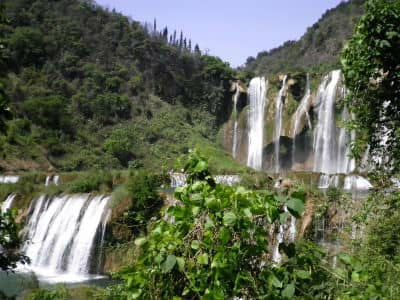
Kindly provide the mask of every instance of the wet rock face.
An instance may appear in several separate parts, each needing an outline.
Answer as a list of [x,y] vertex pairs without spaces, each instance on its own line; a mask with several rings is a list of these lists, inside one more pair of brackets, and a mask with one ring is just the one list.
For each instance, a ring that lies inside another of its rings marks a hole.
[[[270,76],[264,80],[268,83],[268,87],[261,93],[261,85],[255,88],[254,82],[260,82],[261,77],[257,77],[252,80],[247,93],[253,96],[248,99],[249,106],[241,111],[237,108],[236,119],[231,120],[224,125],[223,130],[222,144],[227,151],[231,152],[234,139],[236,147],[234,156],[236,160],[256,169],[275,173],[293,171],[308,171],[335,174],[339,173],[348,174],[354,172],[355,165],[348,155],[351,142],[355,138],[353,134],[339,125],[344,121],[348,121],[351,117],[347,110],[337,104],[345,95],[345,88],[343,84],[343,77],[340,70],[335,70],[316,80],[313,76],[301,72],[285,75]],[[266,94],[265,101],[255,101],[253,95]],[[258,163],[253,165],[255,154],[257,152]],[[253,120],[261,120],[263,126],[258,123]],[[256,102],[265,103],[255,107]],[[259,110],[254,114],[254,109]],[[262,134],[254,134],[255,131]]]

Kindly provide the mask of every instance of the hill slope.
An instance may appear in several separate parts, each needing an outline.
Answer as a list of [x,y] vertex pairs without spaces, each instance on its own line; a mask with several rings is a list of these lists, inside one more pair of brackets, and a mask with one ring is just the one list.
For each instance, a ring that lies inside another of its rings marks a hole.
[[339,62],[339,54],[345,43],[351,36],[356,23],[363,12],[363,5],[366,0],[349,0],[351,1],[341,3],[335,8],[329,10],[321,17],[319,21],[309,28],[303,36],[297,41],[287,41],[281,46],[272,50],[259,52],[256,58],[252,57],[248,58],[244,68],[247,71],[253,72],[257,74],[274,73],[311,69],[318,70],[325,70],[337,67]]
[[3,4],[6,19],[1,18],[0,30],[6,35],[1,41],[0,64],[6,75],[3,79],[14,117],[8,124],[9,129],[6,136],[0,136],[0,148],[3,158],[0,162],[0,168],[6,170],[40,169],[79,170],[91,168],[160,167],[164,161],[170,166],[177,156],[197,144],[213,146],[218,126],[228,118],[231,107],[230,80],[233,76],[233,70],[218,58],[202,54],[198,46],[192,47],[191,41],[182,35],[169,34],[167,29],[148,28],[114,11],[108,11],[91,1],[65,0],[56,1],[4,0]]

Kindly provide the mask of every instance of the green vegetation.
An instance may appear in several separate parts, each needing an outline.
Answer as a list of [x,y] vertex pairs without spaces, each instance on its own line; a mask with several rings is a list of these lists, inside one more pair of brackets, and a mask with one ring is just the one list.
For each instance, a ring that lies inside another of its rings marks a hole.
[[103,299],[102,295],[102,291],[100,288],[84,286],[73,288],[68,289],[64,286],[60,285],[51,290],[39,289],[34,290],[21,298],[21,300],[76,300],[99,299]]
[[[127,281],[125,286],[117,286],[110,290],[112,299],[182,299],[223,299],[241,296],[252,298],[257,296],[291,298],[296,294],[313,293],[308,284],[328,276],[319,266],[323,253],[309,245],[281,245],[281,250],[288,255],[287,269],[273,266],[266,258],[269,252],[267,239],[268,229],[263,224],[271,224],[279,220],[284,223],[290,214],[282,210],[282,205],[286,204],[291,214],[298,217],[302,214],[305,200],[304,193],[298,191],[280,199],[269,193],[257,193],[241,188],[233,188],[215,184],[208,171],[208,163],[194,152],[184,171],[189,173],[188,186],[176,189],[175,196],[181,201],[182,205],[170,207],[167,212],[169,216],[174,218],[174,222],[163,219],[154,222],[148,236],[139,237],[134,242],[142,251],[134,264],[118,274]],[[313,253],[315,260],[310,260],[301,256],[305,248]],[[264,262],[267,266],[260,268]],[[314,273],[310,270],[319,269]]]
[[21,240],[18,234],[19,230],[19,226],[16,224],[15,219],[16,216],[14,210],[9,210],[5,212],[0,210],[0,245],[1,249],[0,256],[0,269],[7,271],[16,268],[17,263],[25,263],[29,262],[29,258],[23,255],[19,249],[21,244]]
[[235,72],[225,63],[218,58],[202,54],[198,45],[192,48],[191,41],[182,35],[178,39],[176,33],[169,35],[167,27],[161,30],[142,25],[114,11],[108,11],[91,1],[11,1],[2,1],[6,10],[0,19],[1,37],[1,67],[6,85],[0,84],[1,90],[0,107],[2,112],[6,109],[5,94],[10,100],[10,107],[15,119],[9,123],[10,131],[0,139],[0,148],[3,159],[0,166],[4,171],[39,170],[56,169],[64,171],[95,169],[148,168],[171,167],[177,157],[189,149],[192,137],[201,144],[216,145],[216,136],[219,126],[229,118],[231,107],[230,81],[235,77]]
[[342,53],[342,64],[347,86],[352,94],[348,97],[347,104],[356,117],[351,127],[357,131],[358,142],[353,145],[355,156],[360,160],[368,144],[372,156],[381,157],[383,163],[381,167],[395,173],[400,171],[400,133],[398,129],[400,125],[400,105],[399,101],[400,93],[400,5],[399,1],[383,0],[368,1],[365,14],[357,26],[356,33]]
[[352,0],[343,2],[336,7],[327,11],[320,19],[320,20],[310,27],[304,35],[297,41],[287,41],[281,46],[271,50],[259,52],[256,58],[252,57],[248,58],[244,68],[245,72],[253,72],[257,74],[265,74],[286,73],[293,71],[298,71],[311,70],[322,73],[339,67],[339,55],[345,42],[352,36],[354,27],[363,12],[363,5],[366,0]]

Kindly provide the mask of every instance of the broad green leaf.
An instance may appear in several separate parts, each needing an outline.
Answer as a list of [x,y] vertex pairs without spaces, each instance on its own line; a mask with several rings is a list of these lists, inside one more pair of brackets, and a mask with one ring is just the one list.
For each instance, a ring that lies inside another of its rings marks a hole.
[[294,198],[290,198],[287,202],[287,207],[290,213],[297,218],[300,218],[304,210],[304,204],[302,200],[300,199]]
[[182,270],[180,271],[184,270],[185,262],[184,258],[182,257],[176,257],[177,262],[179,270]]
[[145,237],[140,237],[136,239],[135,238],[134,244],[139,247],[143,246],[146,242],[147,241]]
[[231,226],[235,225],[237,217],[236,216],[233,212],[226,212],[224,213],[223,222],[225,226]]
[[209,209],[214,211],[220,208],[220,202],[214,197],[208,197],[205,199],[205,203],[206,205]]
[[225,228],[222,228],[219,234],[219,239],[222,244],[225,245],[230,241],[231,235],[229,229]]
[[282,280],[281,282],[276,276],[272,274],[270,277],[271,282],[274,287],[278,288],[282,288],[283,286]]
[[203,172],[208,170],[208,165],[206,161],[202,160],[200,160],[196,165],[194,169],[195,172]]
[[213,220],[208,217],[207,218],[204,226],[206,230],[207,230],[214,227],[215,225],[213,221]]
[[200,248],[200,242],[198,240],[194,240],[193,242],[192,240],[191,247],[192,249],[197,250]]
[[252,219],[253,215],[250,210],[251,209],[247,208],[243,210],[243,212],[246,217],[250,219]]
[[342,253],[338,255],[339,260],[346,265],[350,265],[351,266],[353,262],[353,258],[349,255],[345,253]]
[[295,293],[295,286],[292,282],[291,284],[288,284],[283,290],[281,294],[283,298],[292,299]]
[[300,199],[304,204],[306,201],[306,194],[304,190],[298,190],[294,192],[291,195],[292,198]]
[[163,269],[164,273],[167,273],[171,271],[175,265],[177,261],[175,256],[173,255],[168,255],[165,261],[162,265],[162,271]]
[[308,279],[312,276],[311,275],[308,271],[300,270],[296,270],[295,273],[298,278],[304,279]]
[[352,273],[351,277],[352,281],[356,282],[360,282],[360,276],[358,272],[352,272]]
[[197,260],[199,264],[206,265],[208,264],[208,254],[206,253],[204,253],[200,255],[199,256]]

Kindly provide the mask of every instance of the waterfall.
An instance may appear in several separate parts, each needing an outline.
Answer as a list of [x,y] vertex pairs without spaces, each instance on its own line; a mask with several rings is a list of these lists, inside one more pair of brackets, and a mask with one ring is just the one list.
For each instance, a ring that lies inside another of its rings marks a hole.
[[279,251],[279,245],[283,242],[284,238],[284,232],[285,232],[283,223],[279,225],[279,230],[276,237],[276,243],[272,256],[272,261],[276,263],[282,262],[281,261],[281,255]]
[[[95,254],[95,246],[97,237],[101,233],[104,226],[104,219],[107,214],[107,207],[110,197],[100,196],[93,197],[88,194],[81,195],[67,195],[51,197],[41,196],[33,203],[32,213],[26,228],[27,234],[27,240],[23,248],[24,252],[31,260],[31,264],[30,268],[36,273],[53,281],[79,281],[87,279],[88,275],[92,273],[93,267],[90,265],[92,261],[97,261],[92,259]],[[99,245],[101,250],[102,244]]]
[[341,70],[336,70],[325,76],[318,90],[317,99],[319,108],[317,108],[318,122],[315,129],[313,146],[314,150],[314,171],[329,174],[333,174],[336,172],[337,164],[337,159],[336,124],[335,112],[336,108],[336,98],[337,88],[341,75]]
[[343,189],[346,190],[367,190],[372,188],[372,186],[370,182],[365,178],[361,176],[354,175],[350,175],[345,177]]
[[280,152],[280,139],[282,127],[282,120],[283,104],[284,93],[286,89],[286,85],[287,75],[285,75],[283,80],[282,82],[282,86],[280,90],[276,99],[275,123],[274,145],[275,161],[275,173],[279,173],[280,169],[280,160],[279,156]]
[[9,175],[3,175],[5,176],[0,176],[0,183],[13,183],[13,184],[18,182],[19,180],[19,176]]
[[238,132],[238,119],[237,104],[240,94],[240,87],[238,82],[235,83],[236,89],[233,99],[234,105],[233,109],[234,119],[233,141],[232,146],[232,155],[235,159],[236,158],[237,150],[237,146],[238,140],[237,142]]
[[46,187],[50,185],[51,184],[58,185],[59,183],[59,175],[49,175],[46,177],[45,184]]
[[[343,125],[339,130],[338,149],[337,168],[336,173],[342,173],[347,174],[353,172],[355,169],[355,160],[350,157],[351,150],[350,145],[351,147],[351,142],[355,140],[355,132],[354,130],[349,133]],[[343,108],[341,118],[342,122],[350,121],[350,116],[348,112],[346,107]]]
[[171,172],[169,173],[170,177],[170,184],[171,188],[181,187],[185,185],[186,183],[187,178],[187,174],[183,173],[177,173]]
[[296,161],[295,152],[296,154],[296,138],[299,133],[301,128],[302,122],[304,119],[307,121],[307,125],[310,130],[312,130],[312,126],[310,117],[308,111],[310,106],[311,94],[310,83],[309,79],[309,75],[307,72],[306,90],[304,95],[294,115],[294,121],[292,130],[293,134],[292,155],[292,167],[293,167]]
[[[217,175],[213,177],[216,183],[220,184],[225,185],[231,186],[240,182],[241,179],[239,175]],[[186,182],[188,175],[184,173],[175,173],[171,172],[170,174],[171,188],[174,188],[183,186],[187,183]]]
[[262,170],[263,137],[264,125],[264,117],[266,102],[267,101],[266,96],[268,85],[264,77],[256,77],[251,80],[248,91],[249,96],[250,108],[248,122],[249,131],[248,154],[247,165],[255,169]]
[[10,209],[16,196],[17,195],[13,193],[9,195],[6,200],[2,203],[1,208],[1,212],[5,212],[9,209]]

